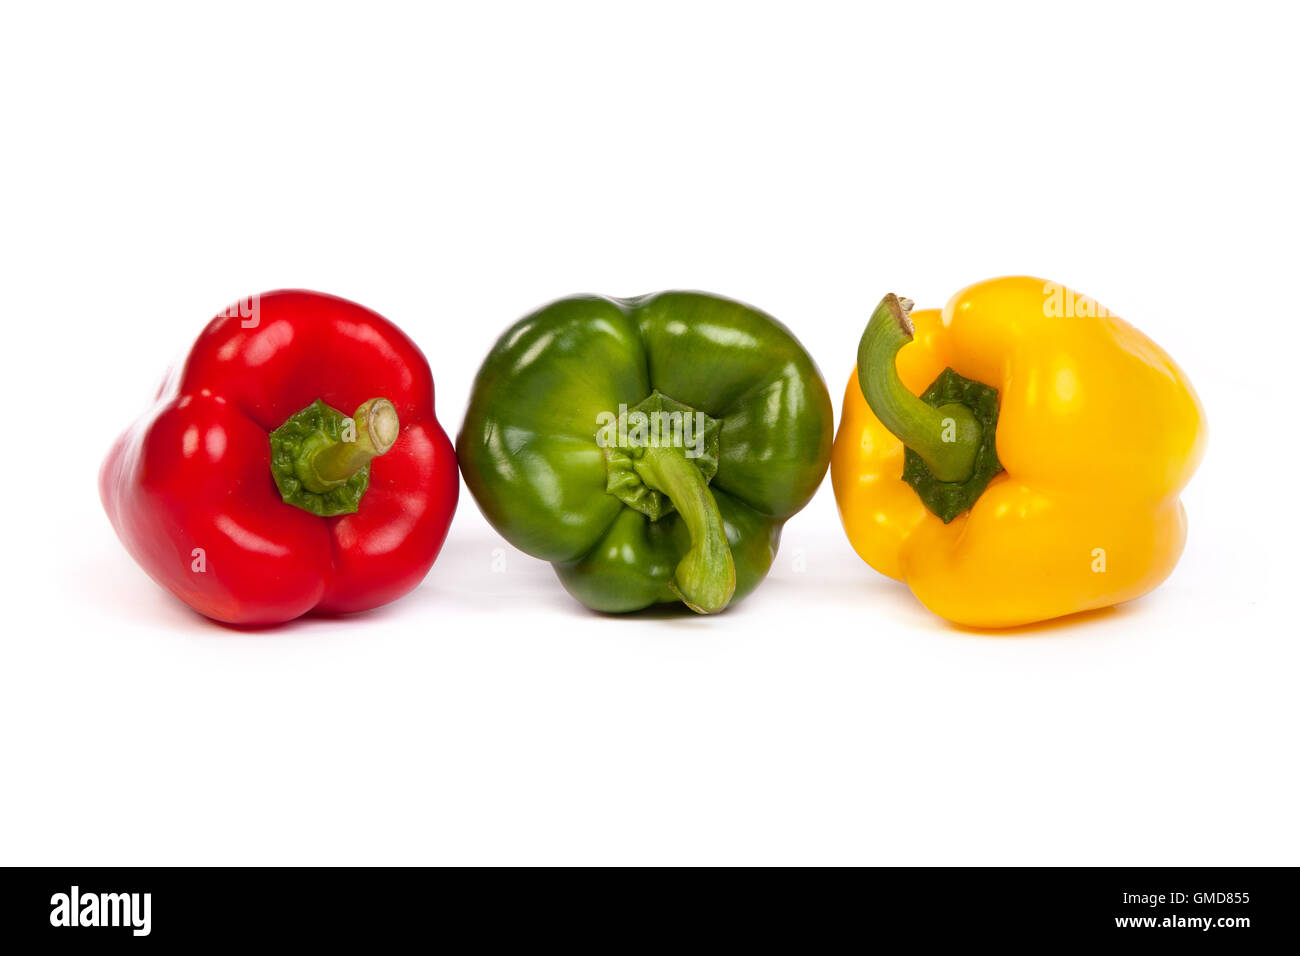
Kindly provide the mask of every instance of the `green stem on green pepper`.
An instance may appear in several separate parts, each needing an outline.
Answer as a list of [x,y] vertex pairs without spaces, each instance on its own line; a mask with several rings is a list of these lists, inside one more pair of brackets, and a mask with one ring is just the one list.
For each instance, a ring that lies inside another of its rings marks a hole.
[[736,583],[735,566],[718,505],[701,471],[685,457],[681,449],[663,446],[646,447],[633,466],[647,486],[666,495],[680,514],[689,532],[692,546],[676,567],[670,587],[688,607],[699,613],[715,613],[725,609],[734,592]]

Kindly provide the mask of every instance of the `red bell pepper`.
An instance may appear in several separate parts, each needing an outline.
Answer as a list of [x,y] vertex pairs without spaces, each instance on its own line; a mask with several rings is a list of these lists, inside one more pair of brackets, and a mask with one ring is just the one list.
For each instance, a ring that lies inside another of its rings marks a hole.
[[379,314],[340,298],[308,291],[277,291],[248,299],[213,319],[196,341],[183,366],[167,378],[152,409],[114,444],[100,472],[101,498],[112,524],[130,553],[151,577],[197,611],[218,621],[247,625],[275,624],[309,613],[345,613],[369,609],[398,598],[420,584],[440,551],[456,506],[459,484],[455,452],[435,417],[433,380],[425,357],[407,336]]

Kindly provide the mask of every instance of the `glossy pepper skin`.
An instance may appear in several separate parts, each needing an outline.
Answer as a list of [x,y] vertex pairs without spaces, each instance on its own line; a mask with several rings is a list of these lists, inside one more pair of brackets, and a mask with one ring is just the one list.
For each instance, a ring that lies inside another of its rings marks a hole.
[[[736,602],[759,585],[774,560],[783,523],[806,504],[825,475],[832,441],[832,409],[827,389],[812,359],[788,330],[769,315],[735,301],[697,292],[667,292],[629,300],[587,295],[561,299],[522,319],[499,339],[479,371],[457,447],[464,478],[486,517],[507,540],[527,553],[551,562],[565,588],[588,607],[605,612],[628,612],[679,599],[698,612],[713,613]],[[602,419],[661,397],[665,407],[694,409],[714,423],[716,474],[702,479],[703,467],[659,449],[630,460],[600,443]],[[627,502],[648,494],[672,505],[655,517]]]
[[[124,545],[147,573],[193,609],[214,620],[240,625],[271,625],[303,615],[362,611],[390,602],[420,584],[442,546],[457,501],[458,479],[453,448],[435,417],[433,383],[427,361],[412,341],[387,319],[353,302],[311,291],[278,291],[244,300],[253,308],[230,308],[205,327],[183,364],[165,381],[152,408],[114,444],[100,472],[100,491],[105,510]],[[368,461],[361,492],[344,505],[355,511],[323,517],[287,501],[272,472],[272,433],[319,401],[340,410],[380,409],[373,418],[356,415],[360,438],[330,444],[332,458],[311,459],[341,466],[336,486]]]
[[[978,282],[956,294],[943,309],[910,312],[914,335],[896,354],[896,375],[911,395],[919,395],[946,369],[997,390],[996,457],[1002,468],[969,507],[946,524],[903,479],[905,447],[864,397],[865,389],[884,380],[884,369],[863,351],[847,387],[832,459],[832,480],[843,524],[857,553],[877,571],[906,582],[925,607],[952,622],[984,629],[1020,625],[1132,600],[1154,589],[1171,573],[1183,550],[1188,521],[1178,496],[1202,458],[1207,434],[1203,409],[1186,375],[1158,345],[1092,300],[1054,283],[1026,276]],[[871,321],[888,334],[889,296]]]

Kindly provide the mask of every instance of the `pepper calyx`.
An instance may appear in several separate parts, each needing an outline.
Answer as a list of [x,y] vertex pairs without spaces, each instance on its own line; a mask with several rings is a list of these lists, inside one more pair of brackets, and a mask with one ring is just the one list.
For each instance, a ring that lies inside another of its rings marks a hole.
[[393,403],[383,397],[364,402],[350,417],[319,399],[290,417],[269,436],[271,449],[270,464],[272,475],[283,501],[316,515],[326,517],[355,513],[369,484],[371,459],[387,452],[400,436],[400,423]]
[[650,396],[633,406],[623,409],[597,433],[597,442],[602,447],[607,469],[606,491],[627,505],[656,522],[676,509],[669,496],[647,485],[635,465],[649,447],[675,447],[699,470],[706,484],[712,480],[718,468],[720,421],[654,390]]
[[607,492],[655,522],[676,510],[690,535],[690,547],[677,565],[668,589],[693,610],[702,614],[721,612],[729,603],[736,587],[735,563],[718,504],[708,485],[717,472],[721,423],[700,411],[656,392],[630,409],[624,407],[596,434],[607,464]]
[[971,474],[964,481],[943,481],[938,479],[923,458],[909,447],[905,447],[902,479],[914,489],[926,507],[946,524],[971,507],[984,491],[994,476],[1003,470],[997,455],[995,438],[999,407],[998,391],[993,387],[965,378],[949,368],[945,369],[919,398],[935,409],[945,410],[955,405],[968,409],[982,428],[974,459]]

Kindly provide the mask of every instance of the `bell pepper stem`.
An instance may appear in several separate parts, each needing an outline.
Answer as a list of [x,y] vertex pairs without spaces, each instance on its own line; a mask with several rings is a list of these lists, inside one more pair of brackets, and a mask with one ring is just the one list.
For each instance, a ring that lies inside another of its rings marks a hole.
[[913,394],[902,382],[896,369],[896,356],[903,346],[913,339],[914,329],[909,316],[913,303],[891,293],[885,296],[872,314],[859,343],[857,362],[858,381],[865,399],[881,423],[924,460],[939,481],[962,482],[972,475],[982,436],[981,426],[969,408],[958,403],[932,407]]
[[392,402],[384,398],[374,398],[360,405],[352,417],[355,436],[348,434],[342,440],[332,441],[323,438],[305,449],[297,464],[297,471],[306,489],[316,493],[323,493],[345,483],[371,460],[386,453],[395,442],[400,432],[400,425],[396,409]]
[[734,592],[736,583],[735,566],[718,505],[701,471],[678,448],[650,446],[635,462],[634,467],[646,485],[668,497],[682,517],[691,538],[691,547],[676,567],[670,587],[688,607],[699,613],[715,613],[725,609]]

